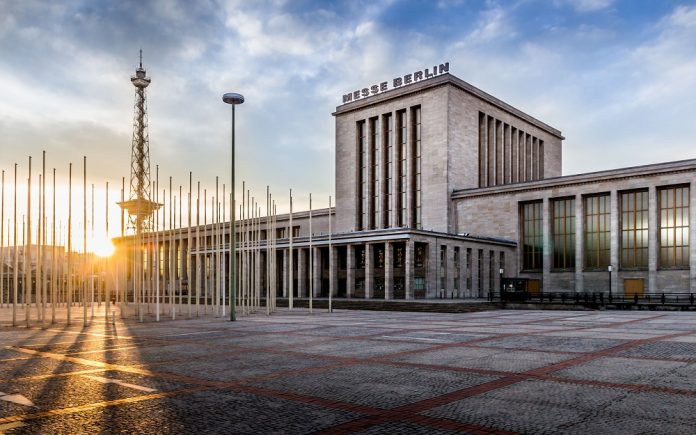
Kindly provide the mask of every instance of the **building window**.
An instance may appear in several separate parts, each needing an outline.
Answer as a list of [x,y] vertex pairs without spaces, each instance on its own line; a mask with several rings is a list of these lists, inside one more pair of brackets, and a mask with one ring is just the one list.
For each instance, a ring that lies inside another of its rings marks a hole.
[[629,192],[621,193],[621,268],[647,268],[648,264],[648,191],[633,191]]
[[393,119],[390,113],[383,116],[383,123],[385,130],[384,134],[385,146],[385,156],[384,161],[386,161],[386,178],[383,191],[385,190],[383,210],[384,210],[382,226],[385,228],[391,227],[392,210],[393,188],[394,167],[393,166]]
[[472,273],[473,275],[472,266],[472,249],[467,247],[466,252],[466,290],[470,292],[471,292],[472,288]]
[[359,121],[357,124],[358,150],[359,165],[358,180],[358,204],[357,211],[359,222],[359,229],[367,229],[367,202],[366,198],[367,186],[367,142],[365,121]]
[[412,112],[414,127],[414,137],[413,141],[414,153],[414,178],[413,182],[414,188],[414,227],[420,229],[422,226],[422,219],[421,176],[422,165],[421,158],[422,151],[421,142],[421,110],[420,106],[412,107]]
[[556,269],[572,269],[575,265],[575,199],[571,198],[565,199],[552,200],[553,222],[552,228],[553,234],[553,258],[552,267]]
[[380,137],[379,122],[378,118],[371,118],[370,122],[371,138],[370,142],[371,147],[372,171],[371,186],[370,186],[372,193],[372,211],[373,211],[370,223],[370,228],[375,228],[379,226],[381,209],[380,204],[380,175],[381,157],[380,148],[381,150]]
[[453,280],[453,289],[458,291],[460,287],[460,270],[461,266],[460,253],[460,247],[454,247],[453,258],[454,277]]
[[543,232],[542,228],[543,224],[543,220],[542,213],[543,205],[541,201],[521,204],[522,242],[523,270],[541,270],[543,266]]
[[659,190],[660,227],[659,240],[659,263],[661,268],[689,268],[689,224],[690,190],[689,186],[664,188]]
[[606,270],[610,262],[610,195],[606,194],[587,196],[583,198],[584,204],[584,268],[591,270]]
[[406,194],[407,186],[407,154],[406,150],[407,146],[407,134],[406,111],[403,110],[397,113],[398,121],[398,147],[399,174],[397,199],[398,203],[398,207],[397,208],[399,216],[398,226],[406,226],[407,206]]
[[440,248],[439,274],[440,280],[440,289],[445,291],[447,278],[446,274],[447,260],[447,248],[445,245],[441,245]]

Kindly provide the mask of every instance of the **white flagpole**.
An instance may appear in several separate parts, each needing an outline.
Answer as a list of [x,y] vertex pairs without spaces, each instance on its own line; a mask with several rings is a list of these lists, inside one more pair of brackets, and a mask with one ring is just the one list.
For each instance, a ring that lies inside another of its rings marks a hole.
[[88,322],[87,321],[86,288],[85,273],[87,269],[87,249],[86,245],[87,239],[87,185],[86,181],[87,163],[86,156],[83,156],[83,250],[82,273],[82,294],[83,316],[83,326],[87,326]]
[[314,277],[314,265],[313,258],[314,256],[312,240],[312,195],[310,192],[309,197],[309,275],[309,312],[312,313],[313,311],[313,299]]
[[224,249],[223,249],[225,242],[225,236],[224,225],[226,217],[226,187],[223,182],[222,207],[222,213],[221,236],[222,239],[220,243],[221,247],[221,265],[220,263],[222,280],[221,293],[222,317],[226,317],[226,299],[225,295],[227,294],[226,271],[227,268],[226,265]]
[[[331,259],[332,261],[332,230],[331,209],[331,205],[332,199],[329,195],[329,275],[331,279],[331,273],[333,265]],[[329,291],[329,308],[328,310],[330,314],[332,311],[332,289],[331,280],[330,278]]]
[[31,257],[31,165],[32,159],[29,155],[27,194],[26,234],[26,241],[24,253],[24,267],[25,277],[23,289],[24,293],[25,319],[27,328],[30,326],[30,312],[32,288]]
[[[91,296],[90,303],[90,308],[91,318],[94,318],[94,301],[95,297],[94,280],[94,273],[92,265],[92,261],[89,261],[90,265],[89,271]],[[94,241],[94,184],[91,184],[91,237]],[[90,255],[90,259],[94,258]]]
[[289,198],[289,236],[288,263],[289,267],[288,274],[288,290],[289,310],[293,310],[294,290],[293,281],[294,281],[293,248],[293,227],[292,216],[293,212],[292,193],[292,189],[290,189]]
[[196,212],[196,271],[195,275],[196,299],[196,316],[200,316],[200,301],[201,285],[200,281],[202,270],[200,262],[200,239],[200,182],[197,182],[197,189]]

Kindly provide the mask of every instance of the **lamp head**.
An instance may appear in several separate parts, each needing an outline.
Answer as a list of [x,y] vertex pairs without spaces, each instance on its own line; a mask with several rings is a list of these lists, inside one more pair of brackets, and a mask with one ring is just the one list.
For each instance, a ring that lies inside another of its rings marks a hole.
[[225,93],[222,98],[223,102],[234,105],[241,104],[244,102],[244,98],[241,94],[235,93]]

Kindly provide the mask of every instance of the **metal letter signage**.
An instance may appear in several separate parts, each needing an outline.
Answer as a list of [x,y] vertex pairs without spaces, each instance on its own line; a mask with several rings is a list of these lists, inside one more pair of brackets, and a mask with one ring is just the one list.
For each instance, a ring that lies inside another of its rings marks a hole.
[[[429,79],[444,74],[449,73],[449,61],[437,66],[433,66],[432,69],[427,68],[423,70],[407,74],[403,76],[397,77],[392,80],[392,88],[395,88]],[[357,100],[362,99],[388,91],[388,82],[384,81],[343,95],[343,104],[349,103]]]

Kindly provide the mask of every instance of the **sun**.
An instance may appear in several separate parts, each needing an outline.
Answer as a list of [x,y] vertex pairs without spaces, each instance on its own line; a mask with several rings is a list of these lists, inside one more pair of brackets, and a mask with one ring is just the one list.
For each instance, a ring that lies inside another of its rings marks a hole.
[[115,249],[110,239],[105,236],[95,236],[90,242],[90,251],[94,253],[100,257],[109,257],[114,253]]

